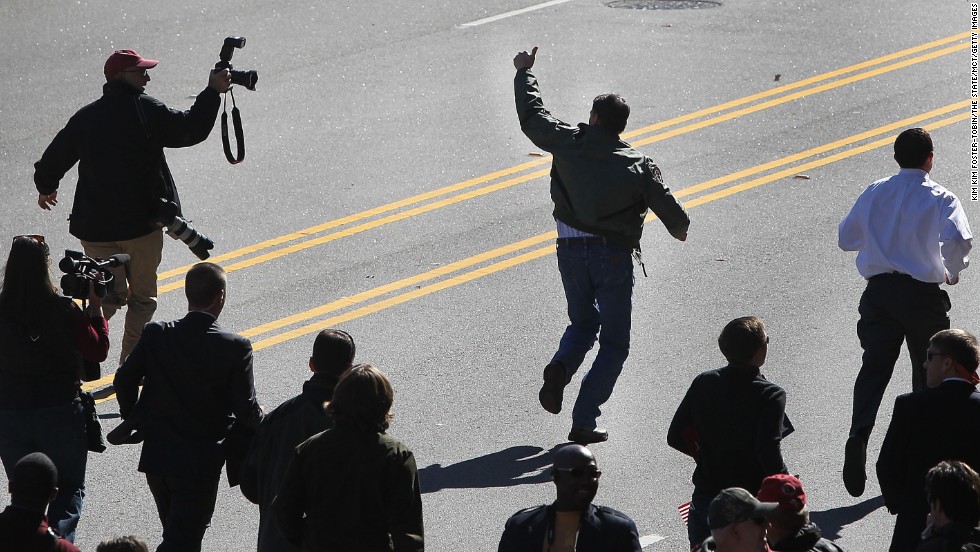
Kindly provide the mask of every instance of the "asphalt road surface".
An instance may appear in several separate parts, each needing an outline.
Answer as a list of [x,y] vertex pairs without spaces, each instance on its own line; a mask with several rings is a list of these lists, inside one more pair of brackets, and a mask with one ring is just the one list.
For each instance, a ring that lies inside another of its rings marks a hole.
[[[556,264],[547,174],[550,163],[519,131],[512,91],[514,53],[539,45],[536,68],[547,108],[570,123],[585,121],[594,95],[611,91],[623,94],[633,107],[625,138],[653,158],[693,219],[687,243],[673,241],[657,220],[650,220],[642,242],[648,277],[637,271],[631,357],[601,420],[612,438],[593,448],[603,473],[597,502],[622,510],[635,519],[647,551],[686,550],[686,532],[675,508],[690,498],[693,462],[664,443],[669,419],[694,375],[724,364],[715,341],[725,322],[752,313],[765,319],[772,341],[765,374],[788,390],[787,408],[798,430],[782,443],[786,462],[803,480],[815,521],[846,550],[884,550],[893,527],[873,477],[863,498],[848,497],[839,478],[854,380],[862,354],[854,331],[862,282],[852,254],[837,250],[835,228],[866,184],[897,171],[889,150],[897,132],[912,125],[930,128],[936,144],[935,179],[959,195],[976,228],[980,223],[980,204],[970,201],[970,11],[968,2],[720,0],[720,6],[700,9],[616,9],[598,0],[571,0],[535,7],[534,0],[325,2],[110,2],[102,0],[16,2],[0,0],[0,253],[5,259],[11,234],[43,233],[55,251],[79,246],[66,232],[75,177],[68,173],[53,213],[37,208],[31,166],[71,114],[100,95],[104,59],[115,49],[131,48],[160,61],[146,90],[172,107],[186,109],[203,86],[226,34],[248,38],[232,63],[260,73],[257,91],[234,91],[245,125],[247,161],[231,167],[222,156],[218,129],[200,146],[167,152],[188,218],[217,243],[214,259],[229,271],[228,301],[220,322],[253,340],[258,398],[270,409],[299,391],[317,330],[340,327],[355,336],[359,361],[375,363],[392,378],[397,393],[391,432],[415,450],[423,488],[427,548],[434,551],[495,549],[504,522],[514,511],[554,499],[547,472],[551,452],[567,435],[571,414],[549,415],[536,403],[541,374],[567,322]],[[86,502],[77,542],[88,551],[104,536],[135,533],[158,544],[161,530],[144,478],[135,471],[139,447],[115,447],[89,459]],[[257,509],[223,484],[204,549],[248,548],[256,535]],[[167,240],[161,272],[160,320],[183,316],[182,276],[195,259],[182,243]],[[980,272],[973,268],[952,288],[952,325],[977,332]],[[895,395],[910,390],[909,360],[901,357],[868,452],[875,459]],[[107,430],[118,422],[112,398],[99,405]],[[117,356],[121,324],[112,320],[113,358]]]

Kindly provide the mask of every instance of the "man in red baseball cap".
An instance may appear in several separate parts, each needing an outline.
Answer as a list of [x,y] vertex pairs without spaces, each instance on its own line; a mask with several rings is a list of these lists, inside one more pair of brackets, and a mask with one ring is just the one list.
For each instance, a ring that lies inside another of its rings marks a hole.
[[775,474],[764,479],[757,497],[760,502],[777,503],[779,507],[768,515],[770,526],[767,535],[770,548],[775,552],[842,552],[842,549],[832,542],[822,537],[819,527],[809,519],[809,510],[807,506],[807,498],[801,482],[797,477],[786,474]]
[[163,199],[180,204],[175,185],[162,149],[192,146],[205,140],[213,128],[220,105],[220,95],[230,88],[231,78],[228,70],[212,71],[206,88],[197,95],[193,106],[185,112],[173,110],[144,92],[150,78],[148,73],[159,61],[143,58],[135,50],[116,50],[105,62],[103,96],[79,110],[56,136],[35,165],[34,179],[40,208],[48,210],[57,205],[59,182],[73,166],[78,165],[78,180],[70,217],[69,232],[80,240],[87,256],[105,259],[116,254],[128,254],[131,259],[127,265],[113,269],[115,287],[103,300],[104,315],[109,319],[120,307],[127,306],[120,364],[136,344],[145,324],[151,320],[157,304],[157,270],[162,258],[162,232],[155,216]]

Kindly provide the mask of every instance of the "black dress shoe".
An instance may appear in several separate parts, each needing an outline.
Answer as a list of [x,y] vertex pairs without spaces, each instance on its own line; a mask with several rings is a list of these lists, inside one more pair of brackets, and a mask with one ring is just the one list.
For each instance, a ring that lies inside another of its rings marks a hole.
[[842,474],[844,484],[847,491],[852,497],[859,497],[864,493],[866,480],[866,471],[867,437],[859,434],[850,436],[847,441],[845,447],[845,456]]
[[557,362],[551,362],[545,367],[543,375],[544,382],[539,392],[539,401],[542,407],[547,411],[553,414],[559,414],[562,408],[563,392],[564,388],[567,384],[565,369],[561,363]]
[[593,443],[604,442],[608,440],[608,431],[600,428],[589,429],[578,427],[573,427],[568,436],[569,441],[583,445],[587,445]]

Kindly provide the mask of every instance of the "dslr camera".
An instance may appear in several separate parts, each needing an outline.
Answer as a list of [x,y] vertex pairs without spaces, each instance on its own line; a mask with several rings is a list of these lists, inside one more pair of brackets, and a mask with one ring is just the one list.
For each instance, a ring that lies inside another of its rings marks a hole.
[[210,257],[210,250],[214,248],[214,242],[207,236],[194,229],[189,222],[180,216],[180,207],[173,201],[161,198],[154,218],[159,227],[166,227],[166,232],[171,238],[183,241],[196,256],[203,261]]
[[232,83],[240,85],[254,92],[258,77],[256,70],[242,71],[234,70],[231,61],[235,48],[239,49],[244,48],[246,41],[245,37],[231,36],[225,39],[219,54],[220,61],[215,65],[215,69],[220,70],[227,69],[230,71]]
[[73,250],[66,250],[64,258],[59,262],[59,268],[64,274],[61,279],[61,285],[64,295],[83,300],[89,297],[90,282],[94,284],[94,290],[96,295],[101,298],[114,289],[114,276],[108,269],[121,266],[130,260],[130,256],[123,254],[114,255],[106,260],[88,257],[84,253]]

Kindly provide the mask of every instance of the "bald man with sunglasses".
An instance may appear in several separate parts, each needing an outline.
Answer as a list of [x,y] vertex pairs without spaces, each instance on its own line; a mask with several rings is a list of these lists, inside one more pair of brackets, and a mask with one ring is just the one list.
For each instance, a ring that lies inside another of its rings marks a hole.
[[508,519],[497,552],[641,552],[636,524],[626,515],[614,509],[593,504],[601,474],[591,451],[583,445],[571,444],[557,450],[551,475],[556,488],[556,500],[551,504],[520,510]]

